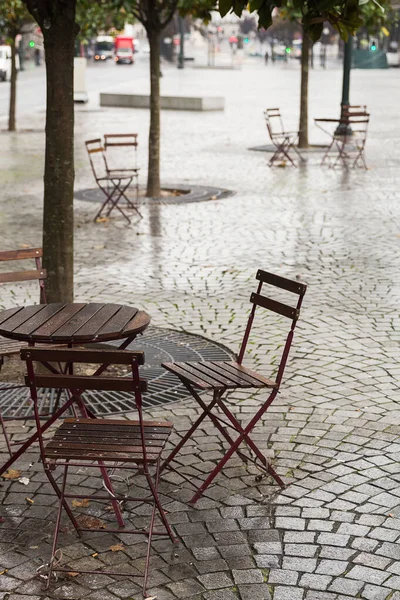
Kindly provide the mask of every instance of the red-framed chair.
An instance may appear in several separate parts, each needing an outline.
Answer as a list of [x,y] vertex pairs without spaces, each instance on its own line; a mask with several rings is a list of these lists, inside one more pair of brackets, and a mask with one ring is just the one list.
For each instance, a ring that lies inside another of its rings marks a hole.
[[279,108],[268,108],[264,111],[264,115],[268,132],[271,140],[275,148],[274,152],[268,163],[271,168],[275,161],[281,161],[287,159],[291,165],[296,167],[296,165],[290,154],[292,149],[304,163],[306,161],[299,151],[296,145],[298,142],[299,132],[290,132],[285,130],[282,117]]
[[321,166],[328,163],[332,169],[340,163],[347,167],[350,162],[352,168],[359,166],[363,167],[367,170],[367,165],[365,159],[365,147],[367,139],[369,121],[370,115],[365,105],[344,105],[340,119],[326,118],[320,118],[314,119],[316,125],[323,131],[331,137],[331,141],[321,161]]
[[[105,155],[105,149],[101,138],[96,138],[85,142],[90,164],[96,183],[105,196],[105,199],[99,210],[94,217],[94,221],[102,217],[103,211],[108,218],[113,210],[117,209],[130,224],[130,219],[123,208],[127,208],[134,210],[142,218],[141,213],[126,195],[126,193],[134,178],[137,177],[137,172],[113,169],[109,170],[109,164]],[[122,199],[124,202],[124,207],[120,204]]]
[[[228,450],[193,496],[190,502],[194,504],[201,496],[235,452],[244,462],[253,461],[266,474],[271,475],[280,486],[284,488],[284,483],[253,440],[250,435],[252,431],[274,400],[279,391],[292,342],[295,328],[298,320],[303,299],[306,292],[306,285],[260,270],[255,274],[259,284],[256,292],[251,295],[250,300],[253,305],[236,362],[215,362],[217,361],[164,363],[163,367],[176,375],[186,387],[203,411],[190,429],[183,437],[162,465],[161,471],[168,468],[185,443],[189,440],[206,417],[208,416],[228,444]],[[289,319],[290,325],[275,379],[269,379],[243,365],[243,362],[257,307],[261,307]],[[269,395],[246,426],[242,426],[224,401],[224,396],[227,391],[246,388],[266,389],[270,390]],[[264,284],[297,295],[297,305],[292,306],[270,298],[262,293]],[[203,391],[207,391],[213,396],[208,402],[199,395]],[[254,456],[246,455],[240,448],[244,442]],[[234,441],[231,435],[231,430],[238,435]]]
[[[0,262],[31,261],[35,267],[34,269],[27,269],[23,271],[18,271],[0,272],[0,283],[11,283],[18,282],[37,281],[39,286],[39,304],[46,303],[45,281],[47,277],[47,272],[42,267],[42,248],[27,248],[18,250],[4,251],[0,251]],[[26,342],[21,342],[0,336],[0,371],[3,367],[5,358],[19,353],[20,349],[27,346]],[[12,456],[12,446],[20,444],[11,442],[4,423],[9,420],[26,419],[26,416],[21,416],[19,412],[21,408],[18,404],[16,411],[6,417],[3,416],[0,409],[0,426],[2,430],[10,457]],[[6,385],[0,387],[0,393],[25,386],[16,386],[14,383],[11,387]]]
[[[83,531],[142,534],[148,537],[142,596],[146,597],[152,535],[169,536],[172,542],[176,541],[160,501],[158,490],[161,453],[172,431],[172,423],[164,421],[144,421],[142,406],[142,392],[146,390],[146,382],[139,377],[139,365],[144,363],[144,353],[125,350],[51,349],[28,348],[21,350],[21,358],[26,361],[27,373],[26,383],[29,387],[34,406],[41,460],[47,477],[58,498],[59,502],[51,555],[46,572],[40,572],[46,579],[46,590],[50,584],[53,572],[58,571],[64,572],[95,573],[136,577],[128,572],[78,569],[74,566],[58,565],[57,552],[62,514],[65,510],[79,537]],[[89,527],[75,517],[68,502],[70,498],[90,499],[115,503],[121,500],[152,503],[148,529],[121,529],[125,524],[120,512],[119,528]],[[88,418],[84,402],[84,393],[91,390],[120,391],[130,392],[135,396],[138,420],[124,420]],[[82,414],[82,418],[66,418],[50,440],[43,438],[38,407],[38,391],[39,387],[64,389]],[[68,469],[73,466],[82,467],[99,467],[107,494],[83,495],[67,492]],[[134,470],[134,474],[144,475],[149,493],[148,497],[121,496],[114,491],[108,471],[109,468]],[[77,364],[100,364],[109,366],[126,365],[130,376],[73,375]],[[53,372],[44,375],[37,371],[37,364],[65,364],[63,372]],[[53,474],[57,467],[62,467],[63,473],[61,487]],[[156,515],[166,531],[154,530]]]

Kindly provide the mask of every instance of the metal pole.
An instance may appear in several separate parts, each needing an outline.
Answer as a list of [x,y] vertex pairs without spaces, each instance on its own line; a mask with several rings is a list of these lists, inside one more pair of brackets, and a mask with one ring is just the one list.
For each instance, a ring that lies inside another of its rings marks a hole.
[[[345,112],[343,107],[349,106],[350,102],[350,75],[351,71],[352,59],[353,39],[351,35],[350,35],[346,43],[344,48],[343,71],[342,97],[341,104],[341,119],[344,119]],[[336,130],[336,134],[340,134],[343,135],[347,134],[351,134],[351,129],[347,123],[341,122]]]
[[181,17],[179,17],[179,21],[180,41],[180,50],[178,58],[178,63],[177,67],[180,69],[184,69],[184,19]]

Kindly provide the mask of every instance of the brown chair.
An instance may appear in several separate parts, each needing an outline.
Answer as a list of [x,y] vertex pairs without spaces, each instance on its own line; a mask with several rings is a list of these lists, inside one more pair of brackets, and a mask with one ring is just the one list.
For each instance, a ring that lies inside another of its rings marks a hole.
[[[4,251],[0,252],[0,262],[24,261],[29,260],[35,265],[35,269],[20,271],[0,272],[0,283],[8,283],[30,281],[38,281],[39,287],[39,303],[46,303],[45,286],[45,281],[47,277],[46,270],[42,268],[42,248],[29,248],[11,251]],[[5,357],[18,354],[21,348],[26,347],[26,343],[10,339],[0,336],[0,371],[4,363]],[[3,417],[0,410],[0,425],[6,441],[8,451],[11,457],[13,444],[10,440],[5,427],[5,420],[21,419],[25,419],[27,416],[19,416],[19,410],[21,407],[19,405],[15,407],[15,413],[7,416],[7,418]],[[15,389],[17,385],[9,386],[0,386],[0,392]],[[0,324],[1,322],[1,313],[0,315]]]
[[[85,144],[94,178],[98,186],[105,196],[105,199],[99,210],[94,217],[94,221],[101,217],[104,211],[106,217],[109,217],[113,210],[117,209],[130,224],[130,219],[123,208],[128,208],[133,210],[141,217],[141,213],[126,195],[127,192],[134,178],[136,178],[136,200],[138,200],[138,168],[124,169],[117,169],[111,168],[110,156],[106,156],[106,143],[108,150],[108,154],[110,154],[110,146],[114,147],[117,143],[112,141],[115,136],[105,137],[105,144],[103,145],[102,140],[98,138],[86,141]],[[137,141],[132,144],[127,142],[117,144],[120,145],[135,145],[135,150],[137,146]]]
[[287,159],[292,165],[297,167],[290,154],[291,150],[294,150],[303,163],[305,160],[299,151],[297,147],[299,132],[291,132],[285,130],[282,117],[279,108],[269,108],[264,111],[264,115],[268,132],[269,132],[270,138],[275,148],[274,152],[268,163],[270,167],[273,166],[274,162],[279,160],[280,161]]
[[[47,589],[54,571],[136,576],[129,572],[77,569],[75,565],[58,565],[58,542],[63,508],[79,536],[85,531],[141,534],[147,537],[147,551],[144,574],[143,593],[145,598],[148,578],[152,535],[169,536],[172,542],[176,541],[160,501],[158,489],[161,454],[171,432],[172,424],[164,421],[144,421],[142,407],[142,392],[146,390],[146,382],[139,377],[139,365],[144,363],[144,353],[125,350],[49,349],[26,348],[21,351],[21,358],[27,362],[27,381],[34,406],[41,460],[47,477],[59,500],[51,557],[46,569],[41,575],[47,579]],[[148,528],[126,528],[121,512],[114,509],[119,527],[109,528],[102,522],[88,525],[84,518],[75,517],[68,500],[73,499],[90,499],[115,505],[120,501],[145,502],[152,504]],[[85,392],[91,390],[120,391],[131,392],[135,398],[138,420],[101,419],[89,418],[84,402]],[[38,403],[38,391],[40,387],[62,389],[72,398],[75,408],[82,414],[82,418],[67,418],[50,439],[43,440]],[[92,496],[66,492],[69,469],[71,467],[99,467],[103,478],[103,485],[107,493],[97,493]],[[145,498],[132,495],[122,496],[114,492],[108,468],[134,470],[133,475],[144,475],[149,493]],[[87,365],[92,364],[103,365],[91,376],[74,375],[77,364]],[[98,375],[104,366],[111,367],[125,365],[129,375]],[[37,364],[50,364],[66,365],[62,372],[52,372],[44,375],[37,371]],[[53,474],[57,467],[62,467],[63,477],[58,482]],[[157,515],[165,530],[154,529]]]
[[367,137],[370,113],[369,115],[366,105],[344,105],[340,119],[324,118],[315,119],[315,124],[323,131],[331,136],[331,141],[322,159],[321,164],[329,163],[330,167],[334,168],[340,163],[345,166],[351,165],[352,168],[361,166],[367,169],[364,153]]
[[[282,380],[301,306],[306,290],[306,285],[260,270],[255,277],[259,282],[257,292],[251,295],[250,301],[253,305],[248,321],[237,360],[220,362],[212,361],[198,362],[164,363],[163,367],[173,373],[179,378],[202,409],[200,416],[162,465],[161,471],[168,467],[185,443],[189,440],[205,418],[209,417],[228,444],[229,448],[210,474],[196,492],[190,502],[194,504],[201,496],[231,457],[235,453],[246,463],[250,461],[255,463],[264,473],[272,476],[280,486],[284,488],[284,483],[250,436],[252,431],[278,394]],[[283,348],[275,379],[270,379],[242,365],[257,306],[261,307],[288,319],[290,326]],[[249,389],[269,389],[270,393],[254,416],[247,415],[251,421],[243,427],[231,411],[224,399],[225,392],[238,389]],[[262,294],[263,284],[294,294],[298,298],[295,307],[270,298]],[[212,398],[208,401],[203,400],[199,393],[200,391],[212,393]],[[244,443],[252,455],[247,455],[239,447]],[[231,436],[232,432],[239,434],[235,440]]]

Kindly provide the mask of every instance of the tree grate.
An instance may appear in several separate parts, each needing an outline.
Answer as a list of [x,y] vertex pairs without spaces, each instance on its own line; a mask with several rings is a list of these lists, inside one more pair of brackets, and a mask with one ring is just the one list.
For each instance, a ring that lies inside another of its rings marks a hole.
[[[184,400],[191,397],[188,391],[178,378],[161,367],[162,362],[205,361],[213,360],[220,361],[233,360],[233,353],[226,348],[198,335],[194,335],[156,327],[150,327],[143,334],[127,347],[133,350],[143,350],[145,354],[145,364],[140,369],[142,377],[148,381],[148,391],[143,394],[143,405],[149,407],[154,407]],[[87,391],[84,395],[86,405],[96,416],[128,413],[136,409],[133,394],[127,392]],[[8,383],[0,383],[0,389],[7,387],[11,388],[0,393],[0,411],[5,418],[16,418],[31,417],[33,413],[32,406],[27,388]],[[39,406],[41,414],[51,414],[56,407],[57,397],[56,391],[42,388],[39,392]],[[107,345],[118,346],[119,342],[111,342]]]

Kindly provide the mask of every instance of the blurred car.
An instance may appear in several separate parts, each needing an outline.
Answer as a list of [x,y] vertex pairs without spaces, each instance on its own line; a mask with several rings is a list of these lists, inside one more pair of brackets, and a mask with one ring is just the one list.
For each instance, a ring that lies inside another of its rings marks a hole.
[[277,60],[287,60],[287,56],[288,54],[286,45],[282,44],[283,43],[273,44],[271,55],[272,59],[272,61]]

